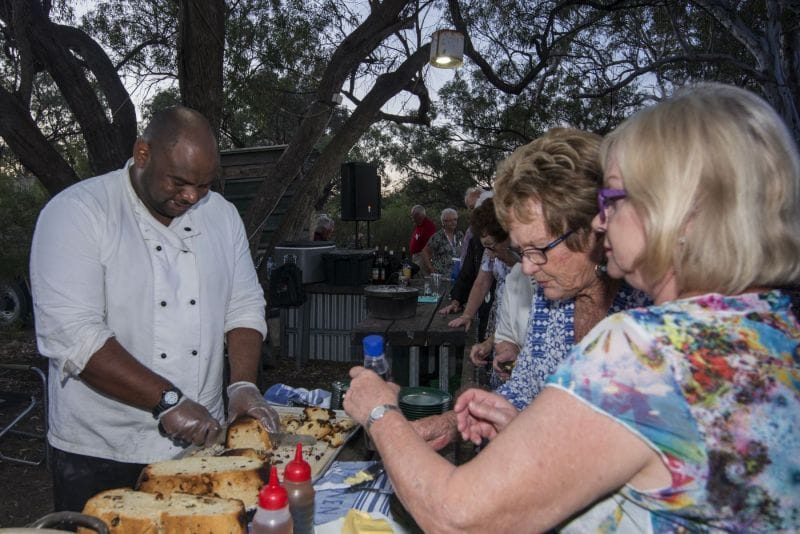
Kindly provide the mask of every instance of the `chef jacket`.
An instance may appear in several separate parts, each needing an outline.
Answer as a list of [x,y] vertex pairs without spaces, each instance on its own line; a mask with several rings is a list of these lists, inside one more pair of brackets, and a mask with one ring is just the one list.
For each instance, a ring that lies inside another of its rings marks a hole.
[[167,226],[155,219],[135,193],[128,173],[131,159],[124,168],[77,183],[56,196],[41,210],[31,249],[31,276],[38,348],[49,360],[49,443],[68,452],[125,462],[146,463],[170,458],[182,450],[157,432],[157,423],[150,411],[128,405],[92,389],[78,378],[91,356],[113,337],[141,363],[173,383],[188,397],[202,404],[221,422],[223,415],[222,389],[224,334],[234,328],[251,328],[266,336],[265,301],[253,265],[242,221],[235,207],[214,191]]

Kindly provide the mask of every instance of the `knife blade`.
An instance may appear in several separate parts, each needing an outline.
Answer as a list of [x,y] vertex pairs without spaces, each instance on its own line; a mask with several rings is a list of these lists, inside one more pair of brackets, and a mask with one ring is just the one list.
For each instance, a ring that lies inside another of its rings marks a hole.
[[[189,457],[200,451],[225,443],[227,435],[227,424],[223,424],[219,432],[208,445],[199,445],[191,444],[175,455],[172,459],[180,459]],[[159,428],[162,429],[161,424],[159,422]]]

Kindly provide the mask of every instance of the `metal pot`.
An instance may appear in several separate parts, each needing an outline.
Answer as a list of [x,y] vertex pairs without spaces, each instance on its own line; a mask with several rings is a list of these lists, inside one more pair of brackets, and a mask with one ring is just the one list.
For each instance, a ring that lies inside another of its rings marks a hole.
[[377,286],[368,286],[364,288],[364,292],[366,299],[366,305],[368,313],[371,317],[382,319],[396,319],[409,318],[415,315],[417,303],[417,299],[419,292],[417,288],[389,285],[379,285]]
[[[82,527],[91,529],[100,534],[108,534],[108,528],[104,522],[98,518],[91,516],[75,512],[68,512],[64,511],[51,513],[37,520],[28,527],[22,528],[4,528],[0,529],[0,534],[31,534],[35,533],[40,534],[68,534],[74,531],[74,527]],[[70,528],[70,530],[58,530],[48,527],[61,527]]]

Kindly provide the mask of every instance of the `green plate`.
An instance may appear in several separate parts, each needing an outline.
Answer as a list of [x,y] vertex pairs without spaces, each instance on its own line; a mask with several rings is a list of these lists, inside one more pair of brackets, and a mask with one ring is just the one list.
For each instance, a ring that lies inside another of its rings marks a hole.
[[[399,396],[399,403],[408,407],[424,411],[441,409],[442,406],[449,404],[452,399],[451,395],[435,388],[419,387],[406,387],[401,389]],[[437,410],[431,413],[439,413]]]

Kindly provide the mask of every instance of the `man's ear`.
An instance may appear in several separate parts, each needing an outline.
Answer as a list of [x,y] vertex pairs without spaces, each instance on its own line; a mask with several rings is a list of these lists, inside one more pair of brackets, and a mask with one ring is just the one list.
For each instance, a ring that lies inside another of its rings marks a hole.
[[144,168],[149,160],[150,159],[151,151],[149,143],[139,137],[134,143],[133,154],[134,165],[139,168]]

